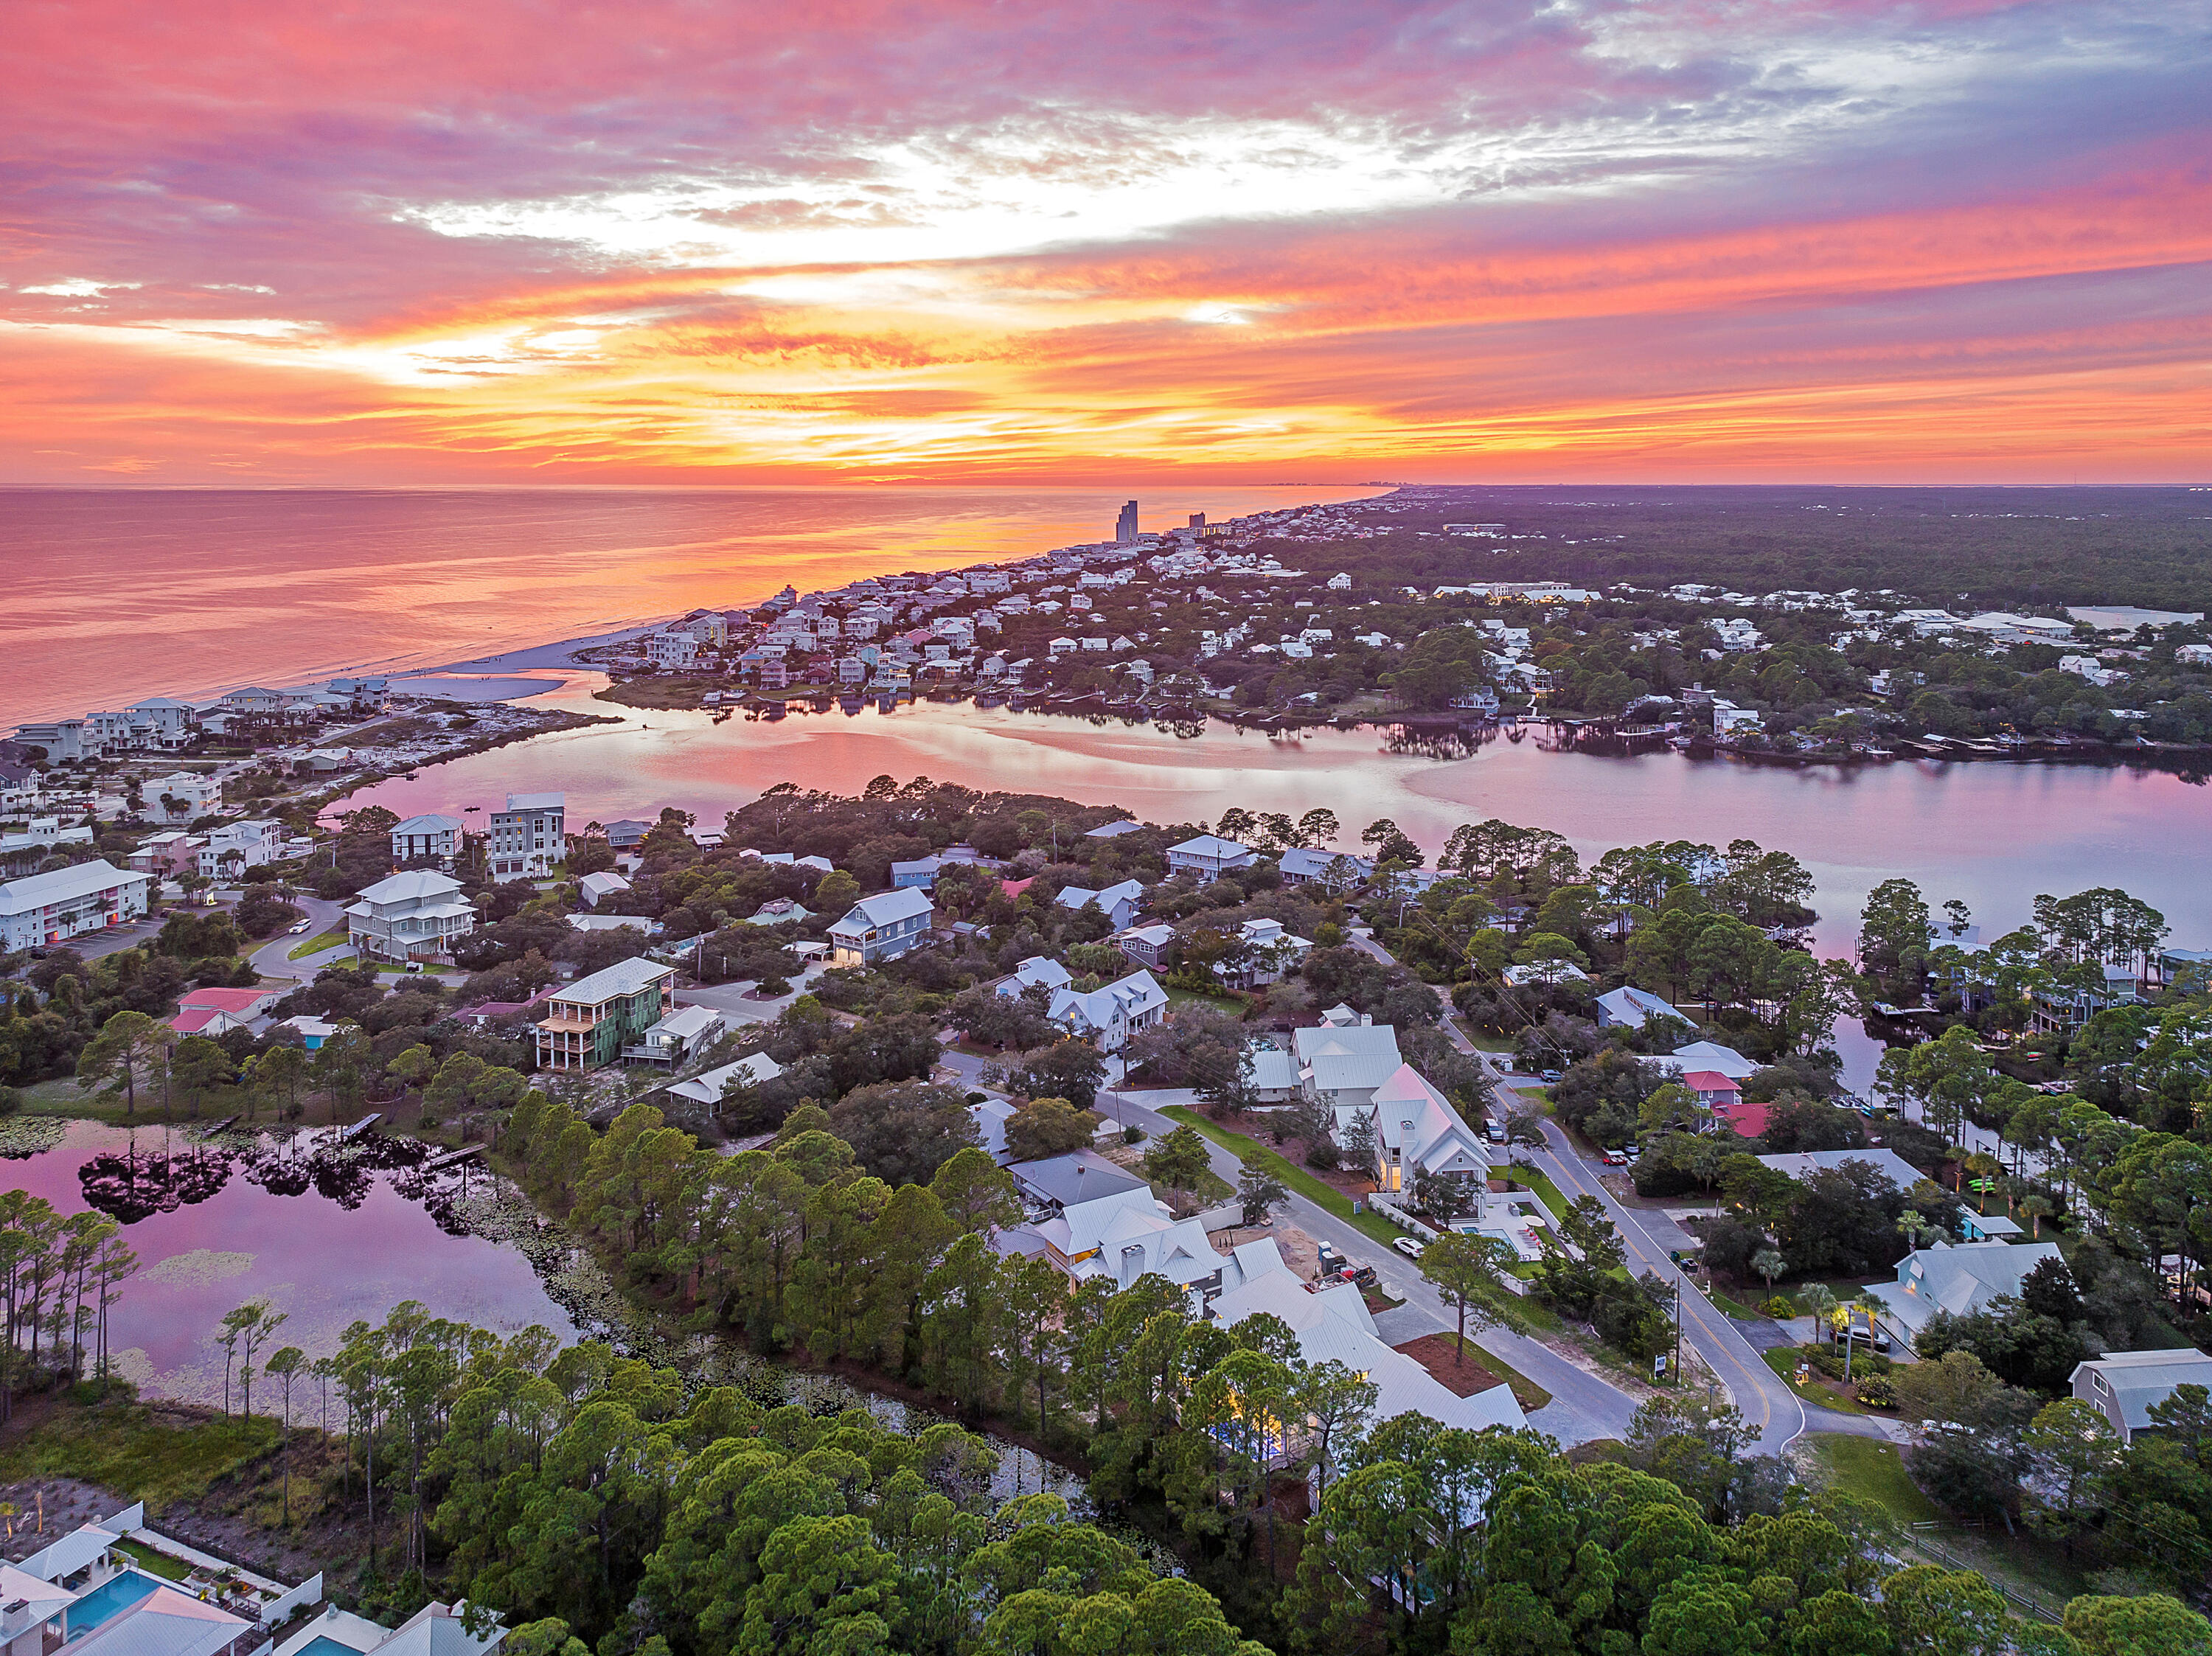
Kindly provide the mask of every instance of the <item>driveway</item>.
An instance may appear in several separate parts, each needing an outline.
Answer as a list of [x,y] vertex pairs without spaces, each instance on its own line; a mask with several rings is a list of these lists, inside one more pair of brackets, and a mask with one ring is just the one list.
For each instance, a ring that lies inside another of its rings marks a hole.
[[[1528,1416],[1530,1424],[1568,1446],[1600,1438],[1624,1439],[1637,1406],[1636,1400],[1538,1342],[1499,1327],[1474,1335],[1473,1341],[1553,1395],[1553,1402]],[[1326,1241],[1350,1261],[1373,1265],[1382,1289],[1405,1305],[1389,1313],[1391,1338],[1400,1343],[1425,1333],[1455,1329],[1456,1319],[1416,1265],[1306,1197],[1293,1191],[1284,1211],[1290,1222],[1318,1241]],[[1185,1103],[1189,1095],[1176,1092],[1100,1095],[1100,1108],[1156,1136],[1172,1131],[1179,1123],[1158,1113],[1155,1105]],[[1233,1153],[1207,1139],[1208,1155],[1213,1171],[1233,1186],[1242,1168]]]

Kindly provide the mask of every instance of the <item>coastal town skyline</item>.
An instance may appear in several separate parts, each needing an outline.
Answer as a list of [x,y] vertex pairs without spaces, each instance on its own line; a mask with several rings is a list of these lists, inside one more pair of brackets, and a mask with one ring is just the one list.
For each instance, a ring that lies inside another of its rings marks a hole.
[[39,67],[9,101],[19,231],[0,266],[0,334],[12,367],[0,482],[46,486],[989,481],[1143,488],[1174,479],[2203,482],[2204,182],[2179,161],[2203,149],[2204,43],[2187,7],[1985,4],[1699,10],[1445,5],[993,11],[861,7],[731,15],[657,4],[562,21],[506,4],[301,19],[250,3],[210,28],[197,8],[22,8],[5,25],[12,57]]

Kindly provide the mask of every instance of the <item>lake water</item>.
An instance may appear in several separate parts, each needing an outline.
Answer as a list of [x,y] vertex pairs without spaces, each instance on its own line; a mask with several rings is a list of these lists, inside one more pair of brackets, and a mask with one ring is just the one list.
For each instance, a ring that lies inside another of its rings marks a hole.
[[[371,1138],[339,1152],[316,1149],[327,1131],[302,1133],[289,1147],[237,1132],[204,1145],[180,1131],[70,1121],[58,1142],[26,1156],[19,1148],[34,1121],[9,1124],[18,1149],[0,1163],[0,1188],[23,1188],[67,1214],[95,1207],[119,1220],[142,1267],[109,1309],[109,1345],[118,1373],[155,1394],[216,1404],[222,1399],[223,1358],[213,1338],[225,1313],[259,1298],[289,1314],[277,1340],[318,1357],[336,1352],[342,1331],[357,1318],[380,1324],[392,1305],[415,1298],[437,1315],[506,1333],[541,1324],[568,1343],[578,1331],[520,1248],[467,1232],[458,1212],[465,1193],[460,1171],[427,1174],[402,1162],[422,1152],[409,1142]],[[466,1174],[466,1196],[473,1201],[496,1186],[480,1167]]]
[[[711,823],[780,781],[854,794],[878,773],[1057,795],[1088,804],[1116,804],[1158,822],[1214,821],[1231,805],[1297,816],[1318,805],[1335,811],[1349,834],[1388,816],[1433,855],[1459,823],[1492,816],[1561,831],[1588,859],[1614,846],[1682,838],[1720,845],[1743,837],[1799,856],[1818,881],[1816,947],[1826,955],[1848,955],[1867,892],[1893,876],[1915,879],[1932,905],[1961,898],[1990,937],[2027,921],[2033,896],[2118,884],[2160,908],[2183,945],[2212,946],[2212,885],[2203,876],[2212,830],[2212,792],[2167,773],[2117,767],[1918,761],[1846,767],[1766,766],[1659,752],[1625,757],[1543,751],[1534,739],[1444,749],[1404,743],[1386,729],[1318,729],[1276,737],[1211,721],[1194,735],[1139,725],[921,702],[889,713],[799,713],[775,723],[698,713],[634,710],[591,698],[601,678],[583,676],[542,701],[619,718],[620,723],[539,737],[387,781],[346,802],[383,804],[402,815],[495,810],[508,791],[564,790],[571,824],[643,816],[673,804]],[[1844,1051],[1854,1085],[1871,1077],[1873,1044],[1847,1030]]]
[[[0,731],[26,720],[78,714],[154,695],[203,695],[252,682],[293,683],[349,670],[426,667],[598,632],[702,606],[753,604],[784,585],[837,585],[865,575],[1010,558],[1109,536],[1124,496],[1096,489],[858,488],[838,489],[729,488],[702,489],[578,488],[323,491],[0,490],[0,538],[9,592],[0,611]],[[1180,486],[1142,502],[1145,527],[1178,525],[1200,511],[1216,519],[1269,507],[1373,494],[1378,488]]]

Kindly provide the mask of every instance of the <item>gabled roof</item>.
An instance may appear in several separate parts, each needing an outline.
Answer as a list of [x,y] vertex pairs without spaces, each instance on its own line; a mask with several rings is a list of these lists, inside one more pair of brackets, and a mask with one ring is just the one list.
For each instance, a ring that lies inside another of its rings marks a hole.
[[1677,1049],[1665,1059],[1651,1060],[1661,1067],[1673,1069],[1679,1072],[1689,1071],[1713,1071],[1737,1082],[1748,1077],[1759,1067],[1734,1049],[1710,1040],[1700,1040]]
[[830,928],[833,932],[866,931],[933,913],[933,905],[928,893],[917,888],[905,888],[864,897]]
[[676,975],[674,967],[639,957],[617,962],[554,991],[550,998],[556,1001],[593,1004],[639,992]]
[[1887,1148],[1807,1152],[1760,1156],[1758,1159],[1763,1165],[1801,1181],[1817,1171],[1838,1169],[1848,1162],[1861,1162],[1890,1180],[1901,1192],[1927,1176]]
[[77,1656],[208,1656],[228,1647],[250,1627],[248,1622],[165,1583],[105,1620],[69,1647]]
[[1893,1307],[1902,1299],[1918,1301],[1919,1318],[1906,1318],[1916,1325],[1936,1309],[1962,1315],[1985,1307],[1990,1301],[2002,1295],[2017,1295],[2025,1276],[2045,1260],[2061,1258],[2056,1243],[2011,1244],[2000,1240],[1938,1246],[1909,1254],[1899,1265],[1899,1287],[1911,1287],[1911,1292],[1889,1299]]
[[448,875],[432,870],[413,870],[394,874],[364,889],[358,895],[362,901],[374,904],[429,901],[451,897],[462,891],[461,882]]
[[1103,1029],[1110,1026],[1117,1014],[1127,1021],[1167,1004],[1165,992],[1148,972],[1142,969],[1085,994],[1064,986],[1054,992],[1047,1014],[1053,1022],[1065,1023],[1079,1033],[1085,1029]]
[[1650,1017],[1671,1018],[1687,1023],[1692,1022],[1664,998],[1628,985],[1597,997],[1598,1004],[1620,1023],[1638,1028]]
[[1503,1384],[1467,1398],[1453,1393],[1419,1363],[1382,1342],[1358,1290],[1350,1284],[1310,1292],[1279,1259],[1279,1269],[1255,1273],[1242,1286],[1224,1292],[1212,1302],[1212,1310],[1224,1326],[1231,1326],[1254,1314],[1272,1313],[1289,1325],[1299,1345],[1301,1358],[1312,1364],[1332,1360],[1366,1376],[1377,1388],[1375,1416],[1377,1422],[1410,1412],[1446,1425],[1476,1431],[1492,1425],[1517,1429],[1528,1423],[1509,1386]]
[[149,883],[149,874],[119,870],[102,858],[0,883],[0,913],[18,913],[127,885]]
[[782,1074],[782,1066],[763,1052],[706,1071],[695,1077],[672,1084],[666,1090],[672,1094],[710,1106],[720,1101],[725,1088],[733,1077],[741,1077],[747,1083],[757,1086]]
[[1403,1063],[1392,1025],[1327,1025],[1293,1031],[1293,1052],[1303,1071],[1310,1071],[1315,1088],[1320,1091],[1369,1090],[1383,1084]]
[[1250,848],[1235,841],[1211,834],[1201,834],[1170,847],[1170,853],[1181,853],[1188,856],[1218,859],[1233,859],[1251,855]]
[[391,831],[394,836],[420,837],[457,831],[464,826],[459,820],[450,816],[433,813],[412,816],[395,825]]
[[2169,1398],[2179,1385],[2191,1384],[2212,1388],[2212,1356],[2199,1350],[2185,1349],[2106,1353],[2102,1357],[2079,1363],[2069,1380],[2077,1386],[2084,1373],[2100,1376],[2130,1433],[2150,1424],[2148,1410]]
[[248,1014],[279,998],[279,991],[274,988],[201,987],[186,991],[179,997],[180,1008],[191,1010],[212,1009],[235,1014]]
[[1279,870],[1284,875],[1297,878],[1322,879],[1333,864],[1341,861],[1354,877],[1363,880],[1372,877],[1375,866],[1370,859],[1330,851],[1292,848],[1282,852],[1279,861]]
[[1402,1065],[1376,1090],[1370,1101],[1375,1111],[1377,1139],[1384,1147],[1400,1149],[1402,1164],[1435,1173],[1486,1173],[1491,1163],[1483,1139],[1470,1129],[1450,1102],[1410,1065]]
[[1119,1167],[1091,1149],[1081,1149],[1061,1156],[1018,1163],[1011,1170],[1017,1183],[1031,1199],[1049,1202],[1064,1207],[1086,1203],[1103,1196],[1148,1188],[1144,1180]]

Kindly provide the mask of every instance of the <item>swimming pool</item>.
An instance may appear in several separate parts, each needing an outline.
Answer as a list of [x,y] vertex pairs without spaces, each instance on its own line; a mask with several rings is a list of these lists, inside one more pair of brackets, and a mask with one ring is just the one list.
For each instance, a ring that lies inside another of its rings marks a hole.
[[65,1623],[67,1637],[73,1640],[90,1631],[154,1592],[162,1583],[155,1577],[127,1568],[87,1592],[67,1608]]
[[295,1653],[295,1656],[360,1656],[360,1653],[353,1647],[324,1635],[319,1635]]

